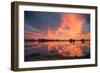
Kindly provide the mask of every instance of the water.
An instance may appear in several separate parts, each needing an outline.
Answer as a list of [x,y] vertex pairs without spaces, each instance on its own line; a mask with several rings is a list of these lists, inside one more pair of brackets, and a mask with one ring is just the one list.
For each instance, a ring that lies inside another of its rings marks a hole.
[[36,42],[30,41],[26,41],[25,44],[25,48],[24,53],[25,51],[24,56],[24,61],[34,61],[49,60],[58,60],[67,59],[65,60],[70,59],[83,59],[90,58],[90,41],[83,41],[85,42],[79,41],[72,42],[66,41],[58,41],[60,42],[54,41],[42,42],[34,41]]

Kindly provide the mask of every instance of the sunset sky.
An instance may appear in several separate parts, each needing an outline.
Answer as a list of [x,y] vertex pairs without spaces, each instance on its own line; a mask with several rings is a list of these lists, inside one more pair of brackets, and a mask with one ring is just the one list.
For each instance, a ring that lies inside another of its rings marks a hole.
[[65,13],[49,12],[45,12],[29,11],[25,11],[24,14],[24,20],[25,18],[24,24],[25,30],[24,28],[25,32],[28,32],[42,34],[48,34],[48,29],[53,32],[54,35],[56,33],[57,35],[56,36],[62,35],[63,33],[63,36],[71,36],[73,37],[77,35],[75,34],[80,34],[80,33],[82,34],[84,32],[90,32],[90,15],[88,14],[81,14],[77,13],[79,14],[71,13]]

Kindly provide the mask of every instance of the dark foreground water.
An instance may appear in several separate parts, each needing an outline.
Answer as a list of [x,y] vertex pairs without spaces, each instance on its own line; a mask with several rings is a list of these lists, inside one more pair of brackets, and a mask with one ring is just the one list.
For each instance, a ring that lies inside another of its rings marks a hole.
[[36,41],[34,42],[30,41],[26,41],[25,44],[24,57],[24,61],[34,61],[49,60],[58,60],[67,59],[65,60],[70,59],[81,59],[90,58],[90,41],[84,41],[84,43],[83,43],[80,41],[76,41],[73,43],[67,41],[61,42],[54,42],[56,41],[52,42],[40,42]]

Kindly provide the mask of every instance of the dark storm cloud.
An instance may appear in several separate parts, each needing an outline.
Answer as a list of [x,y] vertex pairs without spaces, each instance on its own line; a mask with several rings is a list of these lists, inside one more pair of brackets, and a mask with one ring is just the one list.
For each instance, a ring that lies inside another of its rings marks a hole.
[[90,23],[90,14],[83,14],[84,16],[83,17],[85,18],[86,22]]
[[42,12],[30,11],[26,11],[24,12],[24,16],[25,22],[24,20],[25,25],[25,29],[29,28],[27,27],[33,27],[31,28],[35,29],[33,28],[41,30],[42,31],[47,31],[48,27],[51,27],[53,31],[57,26],[58,26],[61,21],[61,14],[60,13],[50,12]]

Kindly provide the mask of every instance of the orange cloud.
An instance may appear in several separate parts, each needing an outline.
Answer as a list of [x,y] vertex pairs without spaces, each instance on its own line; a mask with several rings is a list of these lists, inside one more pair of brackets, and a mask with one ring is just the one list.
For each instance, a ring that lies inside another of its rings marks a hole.
[[67,32],[66,35],[67,33],[70,37],[74,37],[78,34],[82,32],[82,27],[85,21],[80,14],[63,14],[62,17],[62,22],[60,23],[60,27],[58,27],[64,29],[62,30],[66,29],[67,31]]

